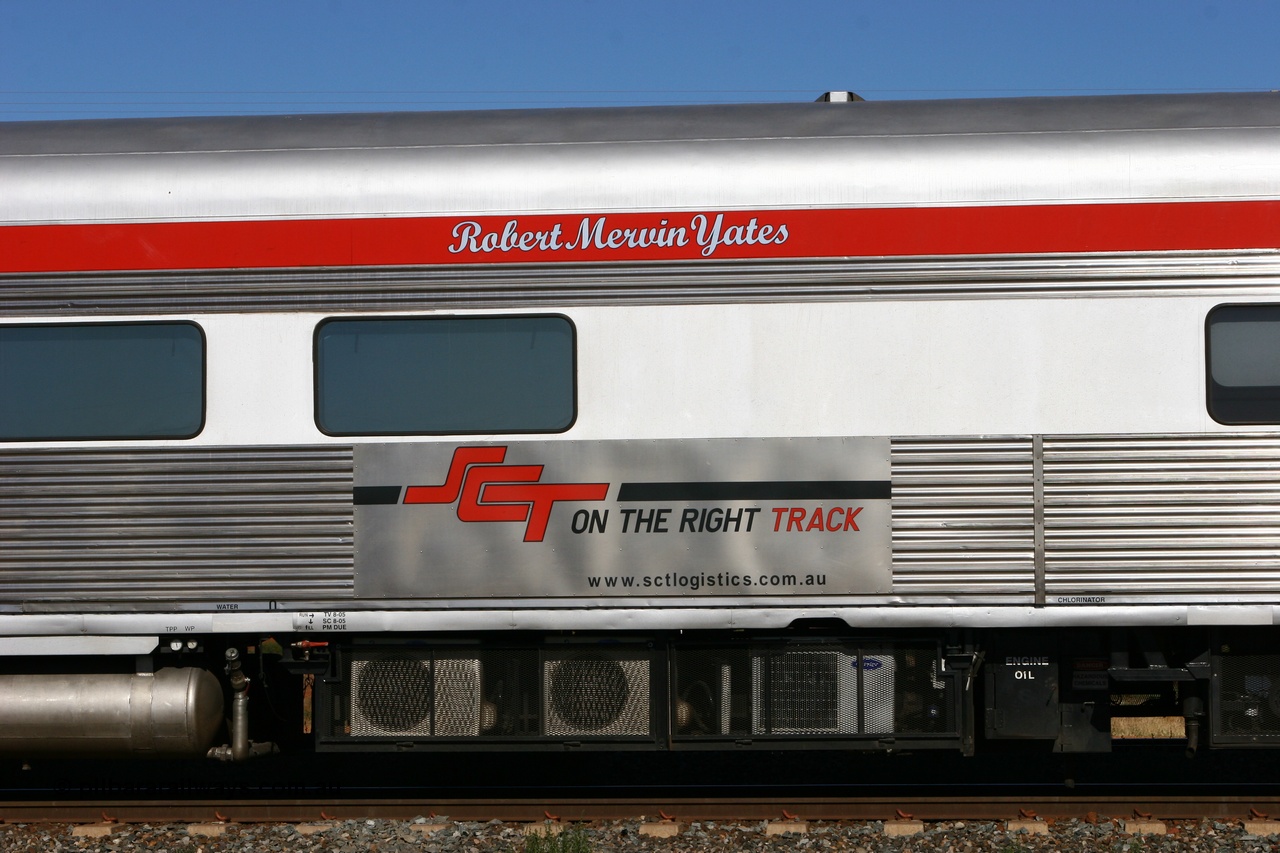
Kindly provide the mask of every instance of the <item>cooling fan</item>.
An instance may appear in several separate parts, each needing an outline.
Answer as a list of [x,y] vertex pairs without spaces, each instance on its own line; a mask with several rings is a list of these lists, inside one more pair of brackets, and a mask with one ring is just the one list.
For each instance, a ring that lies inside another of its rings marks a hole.
[[389,654],[366,660],[354,660],[351,665],[351,710],[350,719],[352,736],[429,736],[433,703],[433,679],[430,659],[417,658],[407,654]]
[[350,734],[354,737],[408,737],[477,736],[485,728],[493,728],[495,714],[493,707],[482,701],[481,661],[473,657],[439,656],[433,659],[429,653],[391,652],[351,661],[351,685]]
[[647,658],[626,658],[595,653],[577,653],[544,661],[544,713],[547,736],[643,736],[649,734],[649,663]]

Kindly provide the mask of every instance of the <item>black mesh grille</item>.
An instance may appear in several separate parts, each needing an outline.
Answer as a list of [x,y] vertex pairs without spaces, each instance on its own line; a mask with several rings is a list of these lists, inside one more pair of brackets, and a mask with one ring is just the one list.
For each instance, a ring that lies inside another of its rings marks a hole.
[[1215,715],[1215,738],[1224,742],[1255,743],[1261,740],[1280,740],[1280,655],[1232,655],[1219,658]]
[[690,737],[717,736],[745,736],[750,732],[751,658],[747,648],[734,649],[700,649],[676,652],[676,688],[674,697],[673,722],[677,736]]
[[894,708],[894,733],[899,734],[942,734],[959,732],[959,723],[953,680],[943,677],[943,664],[934,645],[897,645],[892,653],[895,659]]

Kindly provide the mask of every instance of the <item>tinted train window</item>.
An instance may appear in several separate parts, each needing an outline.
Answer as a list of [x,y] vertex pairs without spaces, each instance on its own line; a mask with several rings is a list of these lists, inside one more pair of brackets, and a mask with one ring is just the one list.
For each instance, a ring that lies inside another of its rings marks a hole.
[[1208,407],[1212,418],[1224,424],[1280,423],[1280,305],[1231,305],[1218,307],[1210,312],[1207,322],[1208,360]]
[[0,440],[144,439],[189,438],[201,432],[204,418],[204,341],[202,331],[191,323],[137,323],[125,324],[0,326]]
[[343,319],[326,320],[318,327],[316,342],[316,422],[323,432],[334,435],[459,434],[558,432],[568,429],[575,419],[575,346],[573,325],[563,316],[523,316],[515,317],[486,317]]

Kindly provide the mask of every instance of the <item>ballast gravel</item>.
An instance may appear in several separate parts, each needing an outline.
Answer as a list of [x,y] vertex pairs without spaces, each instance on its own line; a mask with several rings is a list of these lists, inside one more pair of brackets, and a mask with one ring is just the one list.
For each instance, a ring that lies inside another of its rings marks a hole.
[[[1280,850],[1280,836],[1251,835],[1239,821],[1178,821],[1165,823],[1167,834],[1129,835],[1119,821],[1101,819],[1095,823],[1075,819],[1049,822],[1046,833],[1010,832],[1004,822],[927,821],[919,834],[891,837],[882,822],[809,822],[807,833],[768,834],[766,823],[705,821],[681,825],[679,833],[666,839],[641,833],[642,820],[602,821],[578,826],[588,851],[625,851],[631,853],[718,853],[722,851],[786,851],[868,853],[891,851],[898,853],[1026,853],[1033,851],[1078,851],[1082,853],[1155,853],[1159,851],[1194,851],[1198,853],[1257,853]],[[414,821],[368,820],[335,821],[325,825],[228,824],[204,828],[185,824],[120,826],[99,837],[74,835],[71,826],[41,824],[0,826],[0,850],[4,853],[47,853],[54,850],[81,853],[121,853],[126,850],[153,853],[272,853],[276,851],[327,851],[345,853],[526,853],[526,824],[450,821],[440,818],[418,818]],[[542,849],[560,850],[540,838]]]

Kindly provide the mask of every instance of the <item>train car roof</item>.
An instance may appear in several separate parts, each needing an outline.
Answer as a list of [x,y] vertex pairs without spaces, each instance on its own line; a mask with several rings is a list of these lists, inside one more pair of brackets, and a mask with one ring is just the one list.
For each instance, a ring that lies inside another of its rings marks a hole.
[[1280,126],[1280,93],[1269,92],[1171,95],[1144,95],[994,99],[567,109],[86,120],[0,123],[0,156],[177,153],[501,145],[533,145],[748,139],[829,138],[1247,128]]

